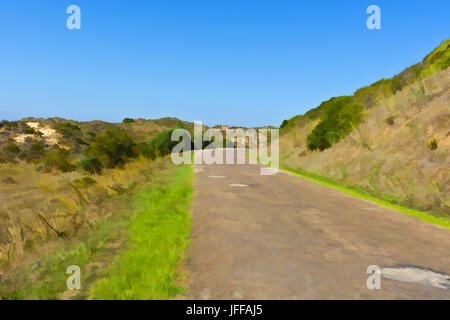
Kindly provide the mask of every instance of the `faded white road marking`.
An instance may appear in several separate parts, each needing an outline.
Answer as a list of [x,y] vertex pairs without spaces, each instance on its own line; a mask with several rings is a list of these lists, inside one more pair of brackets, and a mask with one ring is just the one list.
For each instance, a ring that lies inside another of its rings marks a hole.
[[243,184],[229,184],[230,187],[249,187],[249,185]]
[[203,166],[194,166],[194,170],[193,168],[194,173],[202,172],[206,171],[205,170]]
[[415,267],[397,267],[395,268],[381,268],[381,275],[387,279],[405,282],[414,283],[419,283],[430,286],[442,289],[450,289],[450,276],[432,271],[419,268]]

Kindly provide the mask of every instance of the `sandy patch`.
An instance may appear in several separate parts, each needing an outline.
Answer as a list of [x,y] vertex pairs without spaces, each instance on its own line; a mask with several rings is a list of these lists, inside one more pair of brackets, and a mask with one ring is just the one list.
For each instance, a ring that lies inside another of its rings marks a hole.
[[[50,145],[53,145],[58,143],[58,139],[57,135],[56,130],[55,130],[48,126],[43,127],[42,128],[38,122],[27,122],[26,124],[30,127],[41,132],[43,134],[42,136],[46,143]],[[35,136],[32,134],[21,134],[14,138],[14,140],[19,143],[24,143],[26,138],[28,137],[32,138]]]

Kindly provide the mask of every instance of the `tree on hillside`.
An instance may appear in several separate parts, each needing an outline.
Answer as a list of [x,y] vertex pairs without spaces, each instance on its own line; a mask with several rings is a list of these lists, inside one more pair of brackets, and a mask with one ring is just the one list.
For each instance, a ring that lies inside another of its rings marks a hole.
[[164,130],[158,134],[155,138],[154,137],[143,151],[143,155],[154,160],[158,157],[162,157],[166,155],[170,154],[173,147],[179,143],[177,142],[171,141],[171,137],[173,130]]
[[103,135],[97,135],[86,151],[88,157],[97,159],[104,167],[108,168],[123,167],[129,159],[136,156],[135,144],[132,137],[123,129],[117,128],[107,130]]
[[123,119],[122,123],[124,124],[128,124],[136,122],[135,121],[135,120],[131,118],[126,118],[124,119]]

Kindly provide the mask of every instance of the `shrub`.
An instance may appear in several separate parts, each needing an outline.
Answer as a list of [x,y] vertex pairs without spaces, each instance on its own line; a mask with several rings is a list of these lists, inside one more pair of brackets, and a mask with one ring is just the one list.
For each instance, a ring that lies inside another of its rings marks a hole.
[[32,239],[27,239],[24,244],[24,250],[27,251],[31,251],[35,246],[35,245]]
[[14,128],[18,128],[19,124],[18,121],[6,121],[6,122],[4,126],[6,130],[10,130]]
[[92,175],[96,175],[96,174],[100,175],[102,173],[102,169],[103,167],[100,161],[95,157],[86,157],[85,159],[81,160],[80,165],[83,169]]
[[15,144],[13,143],[11,143],[9,144],[2,149],[7,153],[12,154],[19,154],[21,151],[19,147]]
[[56,168],[63,172],[67,172],[74,171],[77,167],[69,161],[69,153],[66,149],[55,146],[45,154],[43,161],[46,168]]
[[401,80],[398,76],[393,78],[387,79],[383,79],[371,85],[357,90],[354,95],[358,100],[369,108],[376,106],[377,100],[388,98],[394,95],[398,90],[399,92],[402,88]]
[[438,140],[434,138],[430,140],[428,144],[428,146],[430,149],[431,150],[436,150],[438,147]]
[[[44,147],[42,142],[37,142],[33,140],[31,138],[29,139],[25,139],[26,143],[22,149],[25,149],[22,153],[18,154],[19,158],[28,162],[35,162],[43,157],[45,153]],[[15,152],[19,151],[14,147],[11,147],[16,150]]]
[[390,97],[397,92],[410,85],[427,77],[432,75],[438,71],[447,69],[450,65],[450,39],[446,39],[442,44],[426,57],[421,62],[406,69],[404,71],[390,79],[383,79],[369,86],[360,89],[355,92],[355,96],[359,102],[370,108],[376,105],[377,100]]
[[160,132],[156,137],[152,139],[148,145],[143,151],[143,155],[153,160],[158,157],[162,157],[171,153],[171,149],[179,143],[178,141],[171,141],[171,137],[173,130],[165,130]]
[[15,143],[11,142],[10,142],[5,146],[3,148],[3,156],[0,162],[2,163],[5,162],[14,162],[16,161],[16,157],[20,155],[21,150]]
[[93,142],[87,149],[86,152],[87,156],[95,157],[104,167],[108,168],[123,167],[128,160],[136,156],[135,149],[135,144],[132,138],[125,130],[118,128],[114,128],[106,131],[104,134],[96,136]]
[[284,128],[287,124],[288,126],[288,120],[283,120],[282,124],[281,124],[280,128]]
[[134,147],[134,153],[136,156],[144,154],[148,147],[148,143],[144,142],[139,142],[141,143],[136,143]]
[[395,125],[395,117],[393,116],[389,116],[385,121],[388,125],[392,126]]
[[54,125],[54,127],[57,133],[61,134],[64,138],[68,139],[76,135],[81,132],[81,131],[80,127],[69,122],[65,122],[67,123],[58,123]]
[[336,97],[326,102],[323,106],[323,111],[320,122],[307,137],[307,145],[310,150],[316,150],[318,149],[322,151],[332,146],[346,136],[361,122],[363,113],[364,106],[356,101],[353,97]]
[[136,122],[135,121],[135,120],[131,118],[126,118],[124,119],[123,119],[122,123],[124,124],[128,124]]
[[2,121],[3,127],[4,128],[6,129],[4,130],[12,130],[14,128],[16,128],[16,130],[19,126],[19,122],[17,121],[12,121],[4,120]]
[[28,161],[36,159],[40,159],[45,153],[44,146],[41,144],[43,143],[36,142],[32,144],[30,149],[29,150],[26,154],[26,160]]
[[91,178],[89,177],[84,177],[82,178],[73,180],[73,183],[80,186],[85,187],[86,187],[97,184],[97,182]]
[[87,142],[82,139],[78,137],[76,139],[75,137],[75,142],[79,145],[89,145]]
[[20,123],[21,127],[19,131],[19,132],[24,134],[31,135],[42,136],[43,134],[39,131],[35,129],[34,128],[29,126],[27,123],[22,122]]
[[23,131],[24,131],[25,134],[36,134],[36,133],[35,129],[30,127],[27,124],[26,126]]

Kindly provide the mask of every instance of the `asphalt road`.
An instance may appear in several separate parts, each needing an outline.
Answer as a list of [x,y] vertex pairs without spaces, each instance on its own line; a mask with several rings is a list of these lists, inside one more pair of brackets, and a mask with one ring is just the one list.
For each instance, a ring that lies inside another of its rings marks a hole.
[[[186,298],[205,299],[450,299],[450,286],[446,287],[446,276],[450,274],[450,230],[426,223],[413,217],[311,182],[297,177],[282,173],[272,176],[261,176],[258,165],[221,165],[197,166],[194,181],[194,197],[192,205],[193,224],[192,239],[187,263],[189,286]],[[368,290],[366,283],[369,276],[366,272],[369,265],[398,270],[402,281],[381,278],[381,289]],[[442,273],[440,287],[431,285],[435,279],[427,279],[428,270],[425,275],[412,275],[397,266],[411,266]]]

